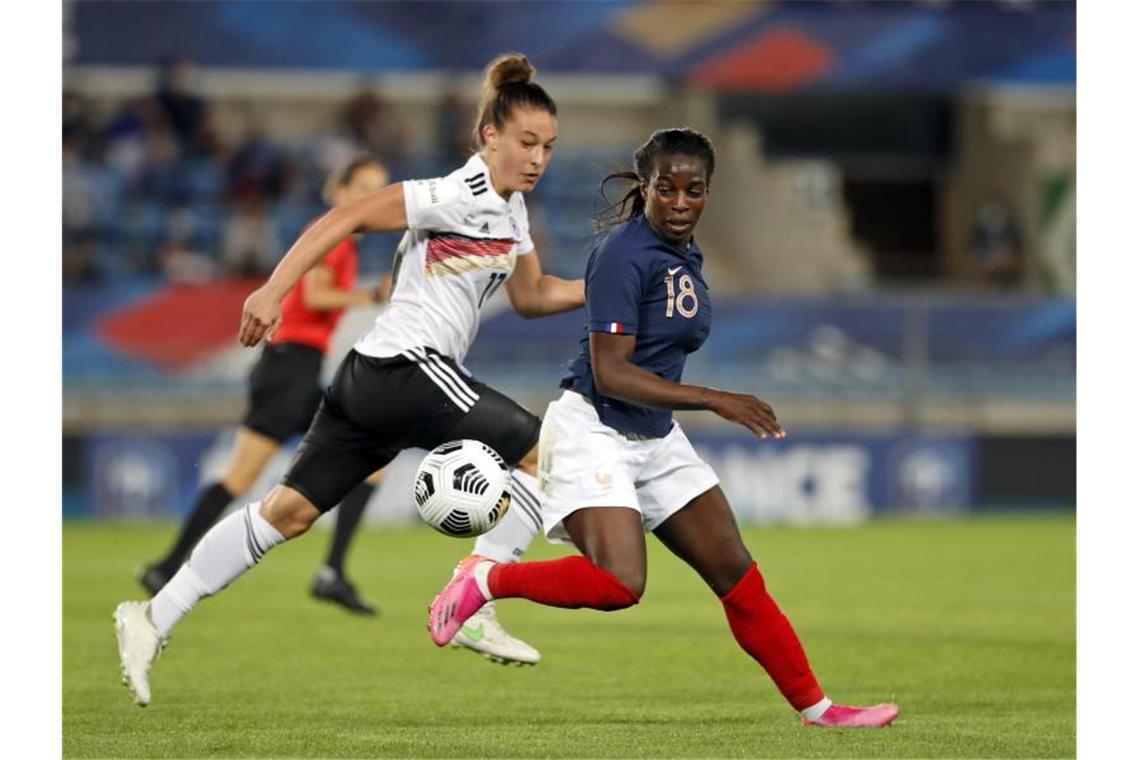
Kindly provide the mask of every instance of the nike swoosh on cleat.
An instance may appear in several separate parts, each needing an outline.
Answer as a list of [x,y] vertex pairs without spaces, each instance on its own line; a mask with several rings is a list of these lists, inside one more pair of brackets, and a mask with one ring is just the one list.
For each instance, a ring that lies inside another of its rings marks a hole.
[[485,634],[482,625],[476,628],[465,625],[461,627],[460,632],[472,641],[475,642],[481,641]]

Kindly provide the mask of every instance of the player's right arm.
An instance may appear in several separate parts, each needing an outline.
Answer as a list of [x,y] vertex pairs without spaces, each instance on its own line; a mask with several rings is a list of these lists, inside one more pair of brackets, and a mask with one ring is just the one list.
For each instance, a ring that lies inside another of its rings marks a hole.
[[394,183],[351,203],[332,209],[305,230],[278,264],[267,282],[251,294],[244,303],[238,340],[245,346],[254,346],[275,328],[280,318],[280,303],[291,288],[345,238],[356,232],[401,230],[407,227],[403,183]]
[[730,421],[747,427],[759,437],[784,437],[784,432],[768,404],[748,394],[738,394],[707,387],[678,383],[665,379],[633,362],[641,301],[648,276],[638,255],[621,247],[603,244],[588,267],[586,282],[586,303],[590,356],[595,386],[602,395],[642,406],[674,410],[709,410]]
[[463,202],[470,200],[470,193],[457,179],[445,178],[394,183],[351,203],[332,209],[305,230],[275,268],[268,281],[249,296],[244,304],[238,340],[245,346],[253,346],[274,329],[280,318],[280,303],[291,288],[344,238],[353,233],[394,231],[411,228],[428,229],[445,224]]
[[709,410],[727,420],[745,426],[760,438],[774,437],[781,438],[786,435],[769,404],[749,394],[740,394],[702,386],[677,383],[661,377],[634,363],[632,359],[637,336],[590,332],[590,353],[595,385],[601,394],[637,405],[674,410]]

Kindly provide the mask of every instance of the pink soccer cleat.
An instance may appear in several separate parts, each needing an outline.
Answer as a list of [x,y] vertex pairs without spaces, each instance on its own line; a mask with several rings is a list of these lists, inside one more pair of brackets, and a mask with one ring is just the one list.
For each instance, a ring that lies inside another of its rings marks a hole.
[[479,588],[474,575],[474,568],[483,558],[479,557],[472,561],[466,560],[460,563],[451,581],[433,600],[429,613],[429,629],[433,642],[440,647],[447,645],[455,636],[465,622],[489,601]]
[[804,726],[813,726],[851,728],[877,728],[889,726],[899,714],[899,708],[896,704],[885,703],[868,707],[854,707],[832,704],[817,721],[810,721],[804,717],[803,722]]

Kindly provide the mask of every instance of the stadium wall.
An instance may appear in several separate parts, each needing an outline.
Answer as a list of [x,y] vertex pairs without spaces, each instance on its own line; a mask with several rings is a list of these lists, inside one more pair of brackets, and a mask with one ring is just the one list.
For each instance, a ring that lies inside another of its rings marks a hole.
[[[722,485],[741,522],[748,524],[853,524],[884,515],[943,516],[1009,509],[1073,509],[1075,502],[1075,436],[980,436],[967,433],[892,433],[812,432],[778,442],[762,442],[734,430],[690,430],[691,442],[719,474]],[[166,429],[135,431],[108,429],[63,437],[64,517],[71,518],[146,520],[182,517],[200,486],[217,478],[230,448],[235,427],[200,430]],[[412,488],[413,473],[423,451],[408,451],[394,461],[370,507],[369,519],[376,523],[405,524],[415,522]],[[287,467],[293,451],[286,446],[251,490],[251,499],[271,488]]]

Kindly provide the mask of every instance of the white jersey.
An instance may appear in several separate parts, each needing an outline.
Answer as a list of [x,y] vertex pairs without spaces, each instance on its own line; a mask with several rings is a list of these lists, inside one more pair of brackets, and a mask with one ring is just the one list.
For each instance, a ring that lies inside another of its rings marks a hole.
[[431,348],[461,364],[477,332],[482,307],[513,272],[517,257],[534,252],[523,195],[515,191],[507,201],[493,190],[489,168],[477,153],[460,169],[443,178],[403,182],[408,229],[399,246],[393,270],[394,283],[388,307],[377,318],[373,327],[356,342],[355,349],[362,354],[380,358],[407,355],[415,349]]

